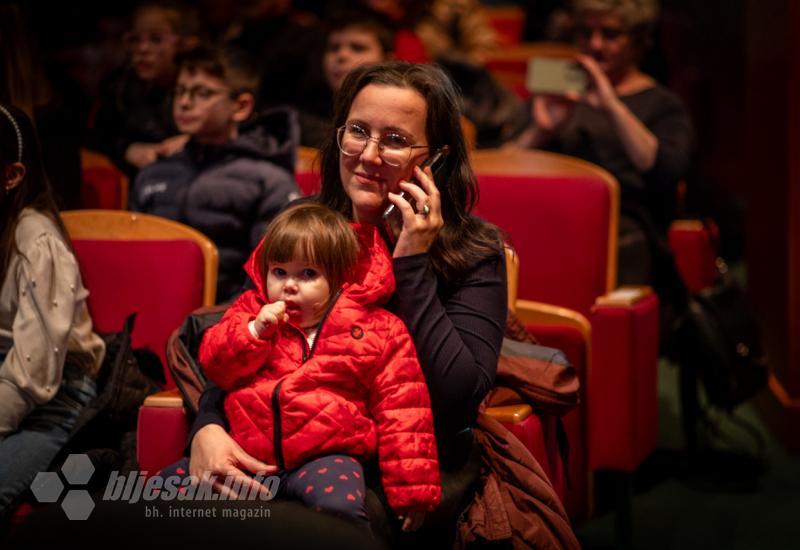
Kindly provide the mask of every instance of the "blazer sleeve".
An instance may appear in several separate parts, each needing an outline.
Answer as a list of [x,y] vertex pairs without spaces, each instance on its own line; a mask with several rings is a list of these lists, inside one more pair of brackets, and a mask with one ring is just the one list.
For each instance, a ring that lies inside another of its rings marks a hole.
[[272,348],[273,339],[261,339],[252,335],[248,327],[249,322],[254,319],[264,304],[254,290],[248,290],[242,294],[226,312],[220,321],[205,332],[199,350],[199,361],[209,379],[222,389],[228,391],[243,383],[255,374],[263,365]]
[[402,322],[393,317],[394,322],[387,338],[387,345],[376,367],[380,369],[374,378],[371,390],[370,410],[378,429],[378,456],[385,493],[389,504],[396,514],[402,514],[412,511],[434,511],[441,499],[441,486],[436,438],[434,434],[433,419],[426,382],[421,370],[411,338]]

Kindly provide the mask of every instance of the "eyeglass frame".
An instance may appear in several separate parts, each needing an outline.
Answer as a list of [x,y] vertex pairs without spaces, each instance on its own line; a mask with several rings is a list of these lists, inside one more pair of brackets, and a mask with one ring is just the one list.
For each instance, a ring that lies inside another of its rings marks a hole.
[[[195,102],[199,100],[201,102],[207,102],[214,98],[215,96],[226,93],[226,88],[211,88],[201,85],[198,85],[190,87],[184,87],[181,89],[178,85],[173,90],[173,100],[179,100],[188,93],[189,99],[190,101]],[[208,98],[198,98],[197,93],[202,90],[206,90],[213,93]],[[230,90],[228,93],[229,97],[234,98],[239,94],[234,90]]]
[[[383,152],[386,146],[381,144],[381,139],[387,134],[384,134],[377,138],[370,135],[367,136],[362,149],[358,154],[348,154],[342,147],[342,139],[348,123],[346,123],[336,129],[337,135],[337,144],[341,153],[348,157],[353,158],[362,155],[368,146],[370,141],[375,141],[378,148],[378,154],[380,157],[387,165],[395,167],[402,166],[409,162],[414,149],[423,148],[430,148],[430,145],[424,145],[416,144],[408,145],[408,158],[399,164],[392,164],[384,159]],[[405,136],[401,136],[405,139]]]

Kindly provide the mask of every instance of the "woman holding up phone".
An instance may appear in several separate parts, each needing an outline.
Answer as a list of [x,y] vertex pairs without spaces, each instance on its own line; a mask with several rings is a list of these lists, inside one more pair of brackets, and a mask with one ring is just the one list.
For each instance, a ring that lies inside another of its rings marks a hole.
[[[317,199],[356,222],[382,226],[384,211],[392,204],[401,212],[402,223],[392,251],[396,290],[388,308],[403,321],[411,334],[430,393],[442,469],[442,481],[447,496],[438,511],[424,520],[430,536],[441,536],[439,547],[454,535],[455,519],[470,496],[466,486],[477,477],[479,467],[470,432],[480,402],[493,385],[506,317],[506,275],[501,236],[496,228],[469,215],[476,198],[476,182],[470,166],[461,127],[458,96],[448,77],[436,67],[393,61],[354,69],[345,80],[336,98],[334,126],[321,152],[322,191]],[[220,389],[209,385],[201,399],[199,416],[192,432],[190,469],[192,474],[232,472],[250,481],[245,471],[267,470],[270,465],[262,464],[245,453],[225,432]],[[431,168],[419,169],[427,157],[445,146],[450,150],[434,179]],[[386,533],[373,522],[376,533]],[[454,483],[454,479],[467,480],[467,484]]]
[[638,65],[650,44],[652,29],[658,13],[657,0],[574,0],[577,43],[580,53],[576,59],[588,75],[589,84],[584,94],[568,94],[564,96],[534,95],[532,108],[533,125],[516,140],[518,145],[552,150],[582,158],[608,169],[619,181],[622,195],[620,229],[619,284],[655,284],[657,291],[661,285],[653,279],[662,268],[663,244],[662,240],[672,218],[678,182],[687,172],[691,153],[692,131],[690,119],[680,99],[640,70]]

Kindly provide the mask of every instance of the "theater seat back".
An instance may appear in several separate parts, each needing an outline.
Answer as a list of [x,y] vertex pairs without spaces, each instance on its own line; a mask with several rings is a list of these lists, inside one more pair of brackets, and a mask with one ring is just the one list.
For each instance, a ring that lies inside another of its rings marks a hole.
[[129,314],[136,312],[137,316],[132,338],[133,346],[147,348],[159,355],[166,365],[165,346],[170,333],[196,308],[214,303],[217,262],[217,251],[213,244],[203,235],[184,225],[157,217],[127,212],[113,212],[98,210],[63,212],[64,221],[70,234],[85,286],[89,290],[88,307],[97,332],[118,332]]

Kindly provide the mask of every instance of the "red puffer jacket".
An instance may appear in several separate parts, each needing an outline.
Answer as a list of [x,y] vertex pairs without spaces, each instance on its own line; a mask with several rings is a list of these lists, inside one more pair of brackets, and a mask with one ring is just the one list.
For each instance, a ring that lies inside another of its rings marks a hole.
[[257,289],[244,292],[227,311],[219,323],[206,332],[200,348],[199,360],[210,379],[228,392],[224,409],[230,424],[232,437],[250,454],[263,461],[290,470],[324,454],[343,453],[364,460],[378,452],[384,489],[390,506],[398,514],[411,511],[433,511],[441,497],[437,449],[427,386],[416,356],[414,345],[402,321],[381,307],[394,291],[392,260],[375,227],[353,225],[362,247],[357,267],[322,320],[315,343],[310,350],[303,331],[290,323],[284,324],[267,340],[254,338],[247,327],[267,301],[263,274],[257,261],[259,247],[251,256],[246,268]]

